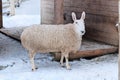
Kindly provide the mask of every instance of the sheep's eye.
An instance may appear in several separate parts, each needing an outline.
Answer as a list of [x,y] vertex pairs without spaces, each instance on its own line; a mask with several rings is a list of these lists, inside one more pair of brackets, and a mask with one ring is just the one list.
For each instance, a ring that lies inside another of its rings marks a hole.
[[74,22],[77,24],[79,22]]

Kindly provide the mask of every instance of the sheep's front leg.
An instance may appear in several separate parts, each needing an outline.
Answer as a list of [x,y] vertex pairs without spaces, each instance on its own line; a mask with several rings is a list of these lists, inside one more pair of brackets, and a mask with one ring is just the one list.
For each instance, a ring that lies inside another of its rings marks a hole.
[[60,62],[61,66],[64,67],[64,62],[63,64],[64,57],[64,53],[61,53],[61,57]]
[[36,69],[36,67],[34,61],[35,52],[32,51],[32,52],[29,51],[30,62],[31,62],[32,67],[32,71],[35,71]]
[[68,52],[63,55],[65,55],[66,67],[69,71],[71,68],[70,67],[68,57],[69,59],[69,53]]

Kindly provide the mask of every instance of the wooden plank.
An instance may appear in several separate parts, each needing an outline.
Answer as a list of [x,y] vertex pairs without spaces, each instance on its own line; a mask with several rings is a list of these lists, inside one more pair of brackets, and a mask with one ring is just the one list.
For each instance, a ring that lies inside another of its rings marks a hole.
[[[79,1],[81,0],[75,0],[77,1],[72,0],[72,2],[68,4],[69,3],[65,3],[64,7],[65,5],[65,10],[73,11],[78,12],[82,12],[83,10],[87,12],[88,13],[92,13],[102,15],[111,16],[115,16],[113,15],[118,16],[117,14],[118,12],[118,5],[116,5],[118,2],[118,0],[110,1],[106,0],[108,1],[104,0],[87,0],[81,1],[83,0]],[[72,5],[69,5],[70,4]]]
[[[84,7],[74,7],[68,8],[70,7],[65,7],[65,10],[68,11],[73,12],[71,11],[82,13],[80,12],[85,11],[90,14],[93,13],[91,14],[99,15],[112,16],[110,17],[118,16],[117,13],[119,12],[115,11],[108,11],[108,9],[105,10],[107,11],[93,9],[85,8],[84,10]],[[114,10],[117,10],[115,6]]]
[[89,17],[86,18],[86,33],[85,37],[96,40],[104,42],[110,44],[118,46],[118,32],[116,27],[115,26],[116,23],[118,19],[117,17],[112,17],[104,16],[96,15],[92,15],[88,14]]
[[62,24],[63,22],[63,6],[64,8],[63,4],[64,0],[41,0],[41,23],[44,24]]
[[0,29],[0,32],[4,34],[17,40],[20,40],[20,36],[24,29],[28,27],[14,27],[12,28]]
[[118,13],[119,19],[118,18],[119,21],[118,26],[119,38],[119,46],[118,53],[119,51],[118,56],[118,80],[120,80],[120,0],[119,1],[118,3],[119,7],[119,15]]
[[55,9],[55,14],[54,12],[55,16],[55,24],[63,24],[63,6],[64,8],[63,4],[64,0],[55,0],[55,7],[54,5]]
[[55,13],[54,10],[54,0],[41,0],[41,24],[53,24],[54,22],[55,15],[53,14]]
[[[83,43],[81,49],[76,53],[70,53],[69,58],[70,60],[77,59],[83,57],[93,57],[102,55],[115,52],[116,50],[117,52],[117,47],[111,46],[112,45],[108,45],[101,43],[100,43],[93,41],[89,40],[91,41],[87,40],[83,40]],[[60,60],[61,55],[62,54],[58,53],[54,55],[55,59],[56,60]]]
[[2,0],[0,0],[0,28],[4,27],[3,26],[3,22],[2,15]]
[[[118,76],[118,80],[120,80],[120,23],[118,27],[119,35],[119,48],[118,53],[119,51],[118,58],[119,56],[118,61],[118,71],[119,69],[118,73],[119,71]],[[119,16],[119,22],[120,20],[120,14]],[[119,2],[120,4],[120,1]]]
[[[86,31],[88,35],[85,35],[86,38],[93,39],[97,41],[99,41],[109,44],[117,46],[118,44],[118,35],[114,35],[114,34],[101,31],[101,32],[95,29],[88,28],[88,30],[86,30]],[[95,34],[91,33],[94,32],[95,32]],[[108,30],[109,30],[109,29],[108,28]]]

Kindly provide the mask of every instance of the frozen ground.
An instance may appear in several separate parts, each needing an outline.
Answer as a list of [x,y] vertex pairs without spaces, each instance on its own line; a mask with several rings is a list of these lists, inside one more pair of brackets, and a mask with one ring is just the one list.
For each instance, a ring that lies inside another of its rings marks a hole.
[[53,57],[49,54],[37,54],[35,58],[35,62],[39,68],[34,72],[31,71],[31,66],[30,64],[28,55],[26,50],[21,46],[20,42],[16,41],[5,36],[1,34],[0,35],[0,72],[0,80],[118,80],[117,75],[118,77],[117,58],[117,54],[111,54],[95,58],[96,59],[88,60],[84,59],[76,60],[70,62],[72,69],[73,70],[66,70],[66,69],[61,67],[59,63],[60,62],[52,61]]
[[[83,59],[75,60],[70,62],[72,69],[73,70],[66,70],[66,69],[61,67],[59,63],[60,62],[52,61],[53,57],[49,54],[37,54],[35,58],[35,63],[37,64],[38,68],[38,70],[34,72],[31,71],[31,66],[30,64],[28,55],[26,50],[21,46],[20,42],[16,41],[5,36],[1,34],[0,35],[0,80],[118,80],[117,75],[118,77],[118,71],[117,58],[118,60],[117,54],[111,54],[95,58],[96,59],[89,60]],[[33,24],[40,24],[39,7],[40,9],[39,0],[31,0],[27,1],[27,0],[23,3],[22,3],[20,8],[16,8],[16,15],[11,17],[3,15],[4,21],[4,27],[8,28],[13,27],[25,26]]]

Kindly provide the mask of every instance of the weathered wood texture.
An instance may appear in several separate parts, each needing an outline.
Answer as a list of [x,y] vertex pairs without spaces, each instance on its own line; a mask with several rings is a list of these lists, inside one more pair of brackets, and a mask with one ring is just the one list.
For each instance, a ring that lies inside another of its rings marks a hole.
[[55,5],[54,8],[55,12],[54,16],[55,14],[55,18],[54,21],[55,19],[55,24],[62,24],[63,22],[63,11],[64,5],[63,7],[64,0],[55,0]]
[[54,0],[41,0],[41,23],[44,24],[53,24],[54,22],[55,15],[54,14],[55,10],[54,12]]
[[[118,31],[119,31],[119,51],[118,50],[119,53],[118,56],[119,58],[118,58],[118,69],[119,71],[118,71],[118,80],[120,80],[120,24],[119,24],[119,26],[118,26]],[[120,21],[120,15],[119,15],[119,21]],[[120,23],[120,22],[119,23]]]
[[64,8],[63,4],[63,0],[41,0],[41,23],[44,24],[59,24],[63,23],[63,6]]
[[17,40],[20,40],[20,37],[24,29],[28,27],[14,27],[12,28],[0,29],[0,32],[8,36]]
[[119,51],[118,58],[118,80],[120,80],[120,0],[119,0],[119,4],[118,2],[119,8],[119,21],[118,26],[119,38],[119,46],[118,53]]
[[118,22],[118,0],[64,0],[64,11],[65,19],[66,19],[65,21],[66,23],[69,22],[73,21],[71,19],[71,12],[73,11],[77,13],[77,17],[80,18],[80,15],[82,11],[85,11],[86,13],[86,21],[85,19],[86,25],[86,33],[85,37],[99,41],[100,41],[110,44],[119,46],[118,45],[118,32],[115,26],[116,22]]
[[4,27],[3,26],[2,14],[2,0],[0,0],[0,28]]
[[[117,49],[117,47],[112,46],[97,42],[89,40],[83,40],[83,42],[80,50],[76,53],[70,53],[69,58],[69,59],[73,60],[71,59],[76,59],[82,57],[93,57],[103,55],[108,53],[112,53],[116,51]],[[61,55],[62,54],[58,53],[53,56],[55,56],[55,60],[60,60]]]

